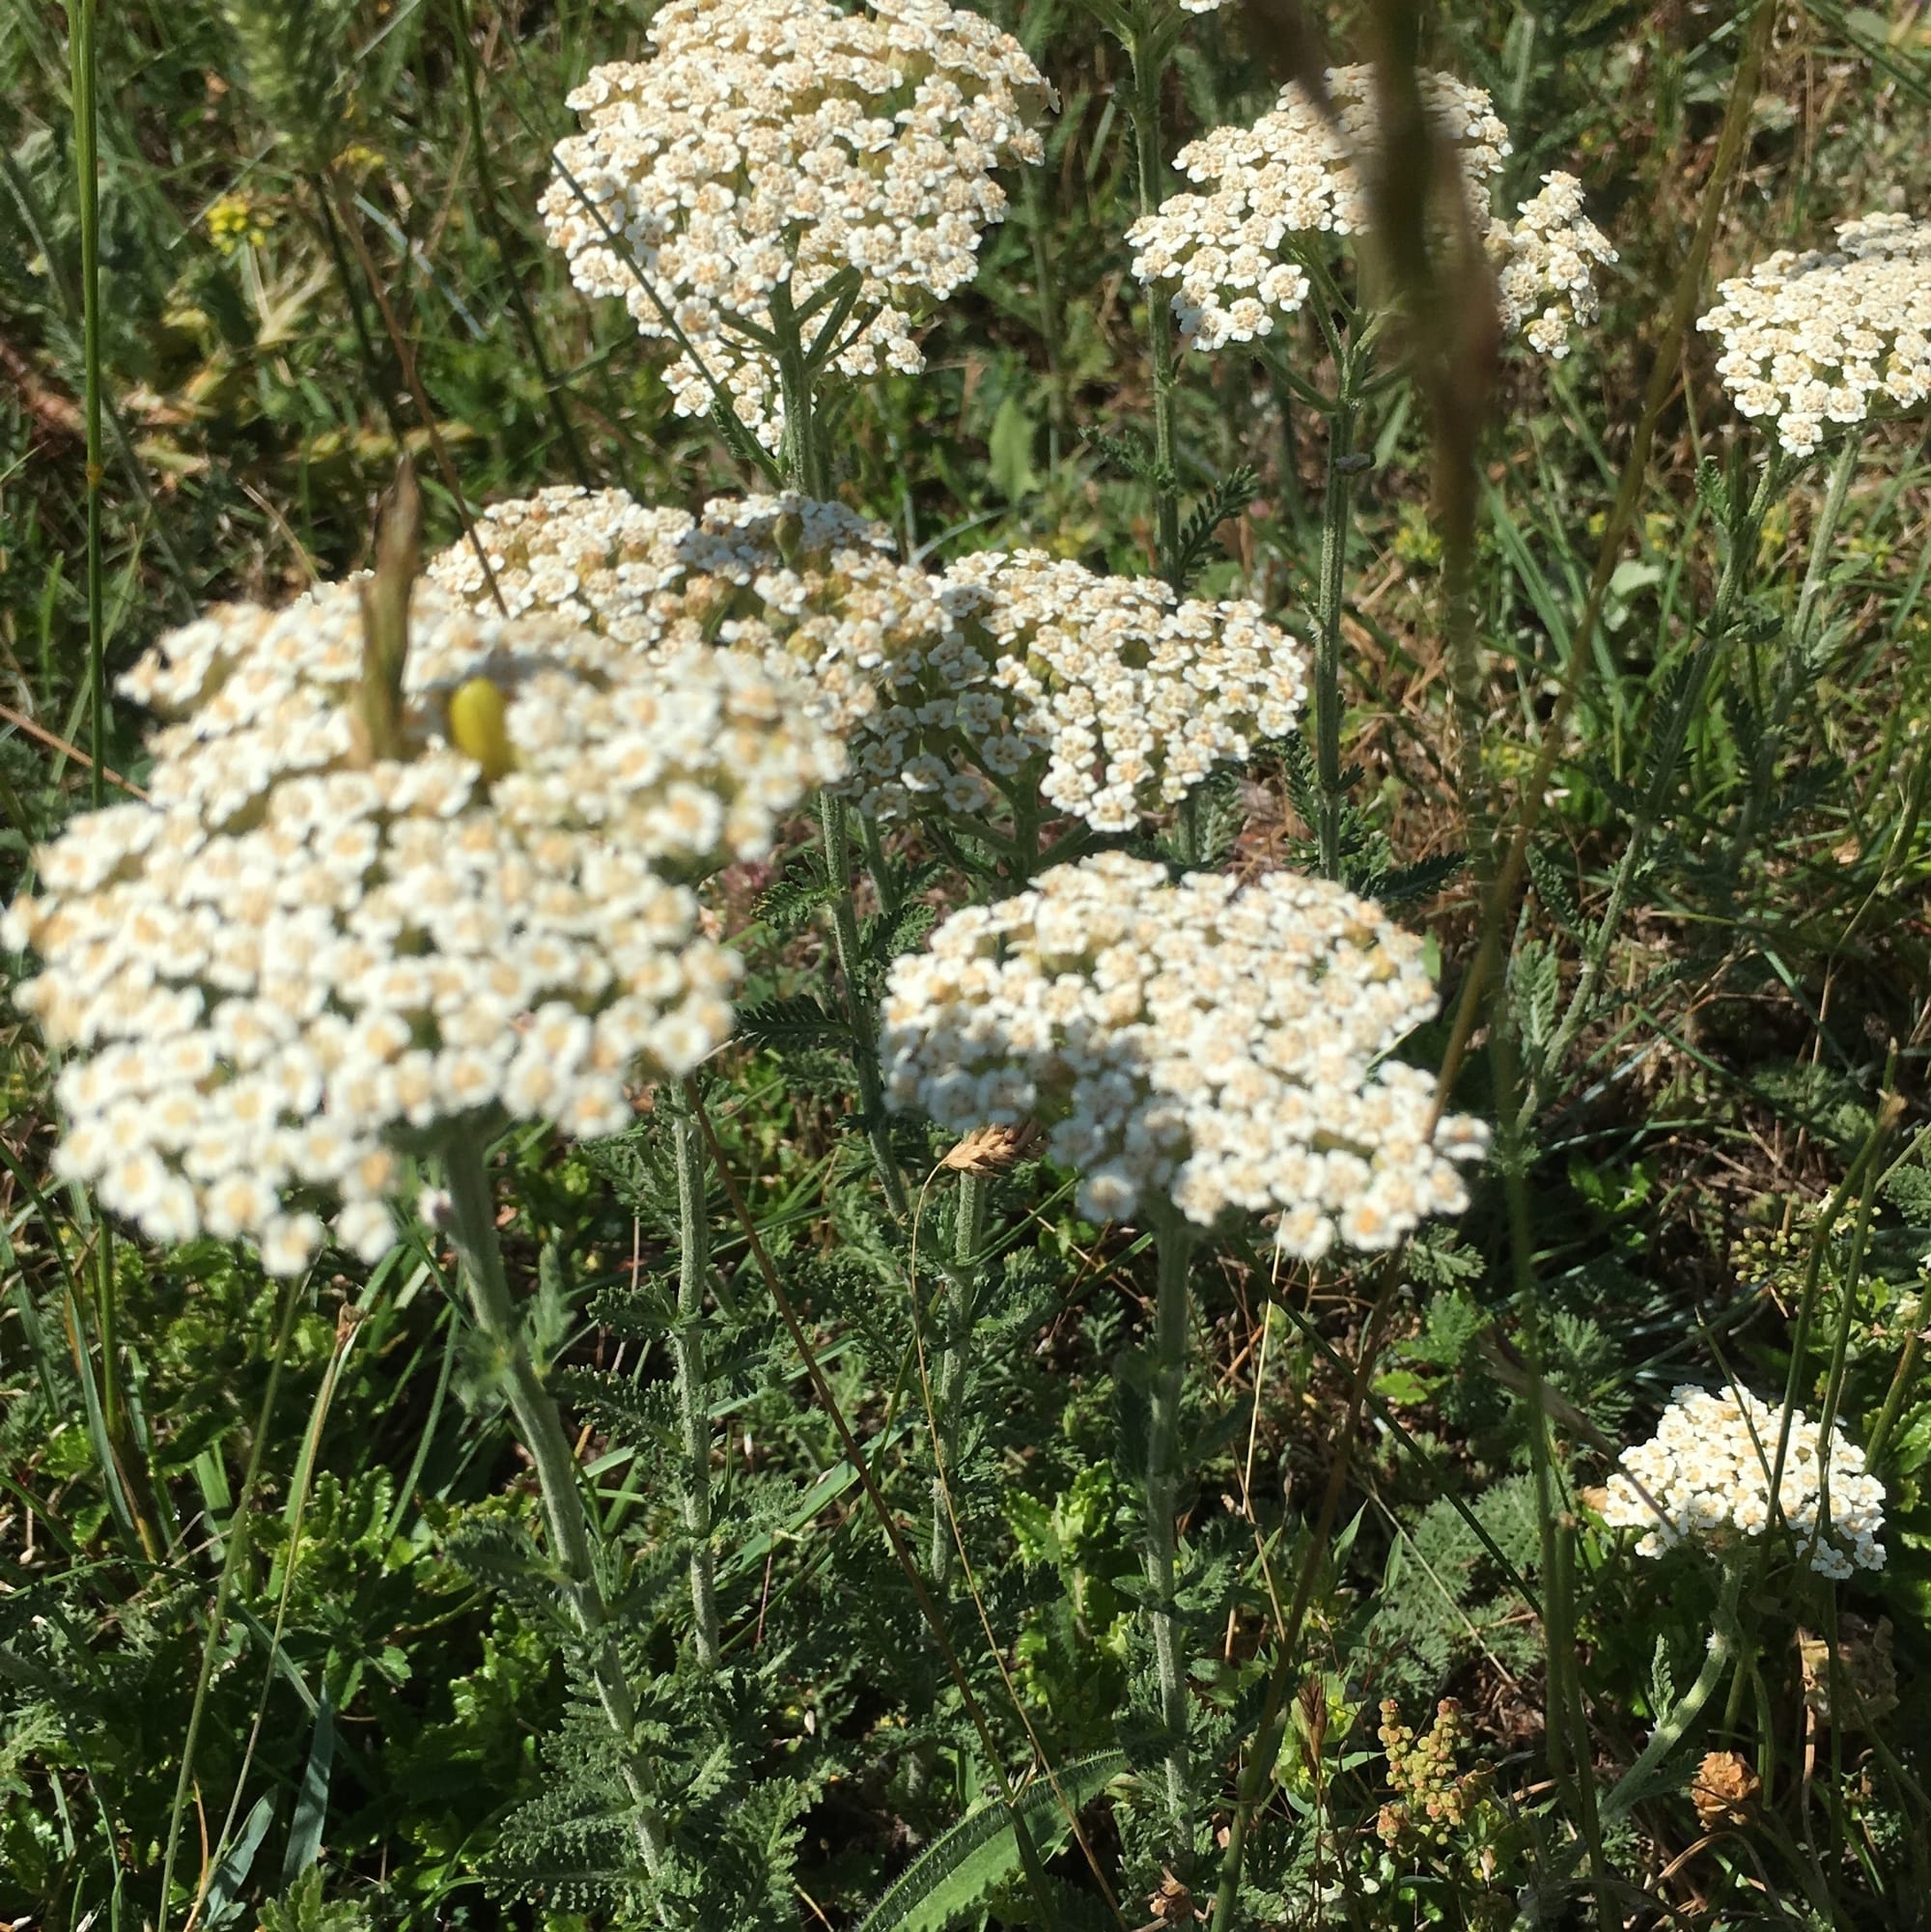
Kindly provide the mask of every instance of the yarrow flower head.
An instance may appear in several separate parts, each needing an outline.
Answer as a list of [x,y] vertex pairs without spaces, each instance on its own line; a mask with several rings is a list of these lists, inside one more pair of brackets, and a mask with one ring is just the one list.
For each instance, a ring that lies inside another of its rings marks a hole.
[[994,784],[1043,758],[1038,786],[1049,804],[1102,831],[1124,831],[1160,807],[1177,803],[1221,761],[1245,759],[1256,742],[1291,731],[1305,697],[1305,658],[1299,644],[1249,602],[1183,600],[1161,580],[1103,575],[1037,551],[969,555],[948,570],[945,581],[967,627],[990,640],[991,687],[959,693],[947,724],[957,748],[951,764],[985,787],[972,811],[993,803]]
[[[1370,67],[1350,65],[1327,70],[1327,111],[1296,81],[1284,86],[1274,107],[1251,127],[1218,127],[1180,151],[1177,167],[1205,191],[1177,194],[1128,230],[1134,274],[1145,284],[1177,284],[1170,302],[1182,335],[1204,351],[1270,334],[1278,319],[1300,310],[1312,286],[1300,255],[1324,236],[1346,238],[1364,231],[1369,217],[1364,168],[1382,141]],[[1566,175],[1544,176],[1545,189],[1522,210],[1516,225],[1490,218],[1490,199],[1511,143],[1487,93],[1442,72],[1419,76],[1424,109],[1454,151],[1468,209],[1501,277],[1504,322],[1547,352],[1567,335],[1556,322],[1586,322],[1597,313],[1589,264],[1614,260],[1613,250],[1581,210],[1580,185]]]
[[[652,58],[598,68],[569,98],[584,128],[556,147],[556,174],[542,202],[550,241],[568,254],[575,286],[593,295],[623,295],[642,336],[678,342],[668,379],[682,413],[707,415],[719,382],[739,418],[772,449],[783,436],[773,302],[806,318],[813,345],[828,327],[823,356],[849,378],[924,366],[910,331],[925,307],[973,278],[982,231],[1006,213],[995,168],[1044,157],[1034,124],[1051,92],[1019,43],[983,17],[933,0],[878,0],[849,13],[826,0],[669,0],[651,20]],[[829,286],[842,275],[853,283],[849,298]]]
[[[499,592],[513,613],[550,611],[650,654],[714,643],[779,666],[806,666],[814,716],[847,742],[853,770],[847,787],[863,809],[886,821],[935,807],[968,819],[1001,815],[1001,788],[1041,789],[1050,805],[1102,830],[1121,830],[1183,798],[1218,760],[1245,758],[1255,742],[1291,730],[1304,697],[1304,653],[1250,602],[1184,600],[1155,579],[1108,577],[1037,552],[974,554],[938,576],[892,559],[886,533],[838,506],[789,496],[714,500],[700,517],[640,506],[623,492],[562,489],[491,508],[476,525]],[[487,613],[491,598],[475,548],[464,543],[431,561],[430,578]]]
[[[1699,1543],[1719,1552],[1768,1534],[1772,1516],[1771,1483],[1782,1411],[1743,1391],[1714,1393],[1687,1386],[1677,1387],[1653,1438],[1625,1451],[1608,1484],[1603,1518],[1613,1526],[1642,1529],[1637,1552],[1651,1558],[1684,1543]],[[1882,1569],[1883,1486],[1864,1470],[1864,1453],[1833,1426],[1827,1449],[1816,1424],[1793,1413],[1777,1505],[1814,1572],[1832,1580],[1846,1580],[1858,1569]],[[1824,1510],[1828,1456],[1828,1515]]]
[[1878,213],[1838,226],[1835,250],[1775,253],[1745,275],[1720,284],[1718,304],[1698,321],[1698,327],[1715,335],[1721,350],[1716,369],[1744,416],[1766,420],[1784,449],[1800,456],[1817,448],[1829,425],[1855,426],[1887,411],[1911,411],[1931,397],[1931,223],[1897,213]]
[[1290,1254],[1315,1259],[1337,1241],[1359,1249],[1386,1249],[1430,1215],[1460,1213],[1468,1201],[1459,1164],[1481,1157],[1487,1136],[1479,1122],[1451,1114],[1431,1125],[1434,1081],[1421,1071],[1383,1057],[1437,1006],[1417,941],[1374,906],[1327,882],[1277,872],[1244,887],[1228,877],[1194,873],[1173,885],[1162,867],[1105,853],[1043,874],[1030,890],[953,913],[936,930],[928,952],[896,962],[884,1001],[882,1052],[892,1100],[956,1132],[1034,1120],[1047,1130],[1047,1152],[1079,1174],[1079,1212],[1104,1219],[1131,1217],[1147,1194],[1166,1196],[1188,1219],[1207,1226],[1227,1211],[1278,1214],[1277,1244]]
[[551,623],[483,621],[429,589],[416,592],[405,673],[401,756],[373,756],[356,705],[366,644],[357,585],[325,587],[278,613],[237,603],[170,634],[121,683],[126,694],[178,718],[153,735],[149,798],[79,816],[36,859],[41,889],[7,910],[3,938],[44,963],[14,997],[68,1057],[55,1088],[69,1127],[56,1162],[157,1241],[250,1237],[274,1274],[299,1273],[324,1240],[319,1210],[336,1208],[335,1238],[369,1260],[393,1244],[388,1199],[406,1187],[405,1153],[449,1121],[504,1114],[595,1135],[625,1123],[627,1080],[686,1072],[729,1035],[737,956],[700,936],[690,878],[730,859],[764,854],[779,820],[843,765],[837,745],[804,717],[798,689],[754,661],[698,649],[654,663],[602,637]]
[[1497,218],[1490,223],[1486,246],[1496,271],[1501,322],[1505,332],[1522,335],[1537,351],[1558,360],[1567,355],[1574,331],[1596,321],[1601,310],[1594,281],[1594,266],[1613,264],[1617,255],[1596,225],[1583,213],[1581,182],[1565,172],[1545,173],[1541,190],[1521,208],[1513,225]]

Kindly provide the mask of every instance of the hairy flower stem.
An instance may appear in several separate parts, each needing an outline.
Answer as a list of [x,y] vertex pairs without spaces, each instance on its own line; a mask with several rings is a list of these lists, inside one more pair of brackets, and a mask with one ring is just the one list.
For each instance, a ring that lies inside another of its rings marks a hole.
[[1591,1016],[1618,930],[1674,790],[1678,767],[1709,680],[1752,569],[1762,525],[1786,472],[1774,456],[1767,464],[1739,529],[1734,531],[1708,618],[1653,740],[1648,780],[1638,799],[1626,846],[1613,877],[1605,911],[1585,946],[1581,970],[1562,1019],[1530,1069],[1517,1118],[1518,1131],[1525,1131],[1541,1106],[1568,1050]]
[[1171,1856],[1186,1862],[1190,1856],[1192,1837],[1189,1764],[1187,1737],[1188,1693],[1182,1659],[1180,1621],[1174,1603],[1176,1584],[1176,1536],[1179,1491],[1178,1432],[1189,1327],[1189,1270],[1194,1240],[1190,1227],[1171,1205],[1163,1202],[1155,1212],[1157,1280],[1154,1363],[1145,1474],[1145,1572],[1155,1606],[1150,1613],[1162,1722],[1167,1734],[1165,1784]]
[[954,1552],[946,1484],[954,1464],[958,1417],[966,1353],[976,1313],[977,1257],[982,1243],[988,1184],[985,1176],[965,1171],[961,1176],[957,1197],[951,1287],[944,1341],[934,1389],[934,1426],[938,1466],[933,1476],[930,1566],[936,1588],[942,1592],[947,1582]]
[[1828,562],[1862,448],[1861,433],[1848,434],[1832,472],[1826,495],[1813,527],[1810,551],[1795,615],[1785,633],[1783,656],[1751,755],[1749,786],[1728,856],[1729,878],[1738,880],[1756,839],[1768,805],[1783,729],[1795,706],[1811,666],[1813,622],[1818,599],[1828,575]]
[[680,1488],[684,1526],[690,1545],[689,1567],[695,1654],[701,1669],[714,1672],[721,1659],[714,1554],[712,1550],[711,1437],[703,1330],[709,1250],[705,1149],[692,1104],[681,1092],[671,1101],[679,1203],[679,1276],[678,1320],[671,1335],[677,1395],[685,1456]]
[[1342,865],[1341,835],[1345,801],[1341,763],[1341,632],[1354,472],[1359,467],[1351,445],[1357,408],[1352,373],[1345,356],[1340,367],[1341,388],[1329,414],[1317,599],[1313,689],[1319,801],[1317,834],[1320,872],[1327,878],[1339,879]]
[[[1171,315],[1167,300],[1158,290],[1150,288],[1146,299],[1155,437],[1156,558],[1160,574],[1180,590],[1181,539],[1175,396],[1177,386]],[[1126,36],[1125,43],[1133,74],[1132,119],[1134,132],[1138,208],[1143,215],[1158,211],[1169,180],[1162,140],[1161,99],[1165,49],[1153,43],[1150,33],[1136,28]]]
[[634,1842],[647,1871],[655,1878],[665,1868],[668,1834],[633,1740],[635,1717],[630,1685],[599,1582],[590,1533],[577,1484],[575,1461],[557,1408],[536,1373],[505,1276],[482,1147],[476,1135],[454,1131],[440,1147],[451,1202],[452,1231],[475,1321],[495,1351],[502,1385],[519,1435],[536,1468],[553,1559],[564,1575],[566,1604],[589,1649],[598,1698],[618,1744],[626,1788],[632,1804]]
[[862,1122],[871,1144],[878,1172],[891,1210],[902,1221],[910,1217],[910,1202],[888,1134],[883,1090],[879,1069],[871,1013],[862,996],[859,968],[862,957],[853,892],[849,810],[844,800],[827,792],[821,794],[821,830],[827,879],[833,889],[832,909],[835,948],[846,998],[847,1016],[859,1092]]

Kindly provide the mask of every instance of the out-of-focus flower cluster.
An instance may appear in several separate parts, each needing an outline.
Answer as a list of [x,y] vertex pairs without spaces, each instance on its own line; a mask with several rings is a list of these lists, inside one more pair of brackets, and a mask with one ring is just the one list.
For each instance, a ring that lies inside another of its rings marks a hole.
[[[840,508],[793,496],[714,500],[700,518],[641,507],[622,492],[559,489],[489,510],[476,525],[499,591],[512,612],[549,610],[651,654],[707,643],[809,668],[813,714],[848,742],[856,802],[884,821],[936,807],[963,817],[1003,814],[998,787],[1039,788],[1052,808],[1110,832],[1178,800],[1219,760],[1245,758],[1256,742],[1291,730],[1304,696],[1304,653],[1250,602],[1183,600],[1154,579],[1108,577],[1037,552],[974,554],[937,576],[890,558],[885,532]],[[494,607],[475,548],[464,543],[433,560],[429,575],[483,612]]]
[[1337,1240],[1359,1249],[1388,1248],[1428,1216],[1460,1212],[1467,1194],[1457,1163],[1481,1157],[1487,1136],[1479,1122],[1450,1114],[1432,1127],[1433,1080],[1423,1072],[1381,1057],[1437,1008],[1417,939],[1395,927],[1381,910],[1329,882],[1276,872],[1244,887],[1223,875],[1190,874],[1173,885],[1161,866],[1105,854],[1046,872],[1028,891],[953,913],[934,934],[929,951],[895,963],[882,1014],[882,1052],[892,1099],[953,1131],[1035,1120],[1047,1129],[1049,1156],[1079,1173],[1079,1212],[1100,1220],[1131,1217],[1146,1193],[1165,1194],[1188,1218],[1206,1226],[1227,1210],[1278,1214],[1277,1243],[1289,1253],[1314,1259]]
[[[1251,127],[1218,127],[1180,151],[1177,167],[1205,191],[1176,194],[1129,229],[1135,276],[1149,284],[1173,283],[1172,309],[1185,340],[1204,351],[1268,335],[1278,318],[1299,311],[1309,293],[1310,279],[1296,253],[1323,235],[1344,238],[1363,231],[1369,219],[1364,167],[1382,142],[1370,67],[1329,69],[1327,112],[1295,81],[1284,86],[1274,107]],[[1444,73],[1420,75],[1424,110],[1454,153],[1469,215],[1502,276],[1504,321],[1547,352],[1562,336],[1557,322],[1589,321],[1597,311],[1589,263],[1615,259],[1606,240],[1581,211],[1580,186],[1567,175],[1546,176],[1544,191],[1524,208],[1516,225],[1490,218],[1490,196],[1511,143],[1487,93]]]
[[402,1147],[446,1121],[494,1108],[587,1136],[628,1120],[627,1079],[686,1071],[728,1036],[739,962],[697,933],[697,898],[681,879],[769,850],[777,821],[843,767],[838,745],[804,717],[798,689],[752,659],[695,648],[653,662],[604,637],[556,624],[481,620],[427,589],[414,598],[401,757],[372,757],[357,711],[365,634],[357,585],[328,586],[276,614],[246,603],[220,607],[164,638],[121,684],[126,694],[178,718],[154,734],[150,798],[82,815],[36,857],[40,890],[8,909],[5,942],[39,953],[43,969],[14,995],[55,1047],[71,1050],[56,1086],[69,1128],[56,1162],[159,1243],[205,1233],[256,1240],[271,1272],[298,1273],[324,1239],[316,1207],[336,1204],[335,1238],[371,1260],[393,1244],[387,1199],[406,1185]]
[[[783,415],[772,338],[774,295],[807,320],[807,340],[831,323],[834,367],[852,378],[924,366],[910,332],[923,307],[971,279],[983,228],[1003,219],[1007,200],[993,170],[1043,158],[1034,124],[1051,92],[1019,43],[983,17],[932,0],[882,0],[850,12],[822,0],[671,0],[652,17],[650,60],[599,67],[569,98],[584,129],[557,145],[555,177],[541,202],[550,240],[568,254],[576,287],[593,295],[622,295],[644,337],[680,341],[668,377],[680,411],[707,415],[718,382],[739,418],[772,449],[782,442]],[[812,306],[846,270],[856,272],[855,296],[840,316]]]
[[[1742,1390],[1718,1394],[1687,1386],[1676,1388],[1653,1438],[1625,1451],[1608,1483],[1603,1517],[1613,1526],[1642,1529],[1637,1553],[1654,1557],[1685,1542],[1701,1542],[1719,1551],[1768,1532],[1772,1515],[1771,1474],[1776,1463],[1781,1410]],[[1833,1427],[1828,1449],[1828,1516],[1824,1516],[1825,1450],[1817,1425],[1793,1412],[1778,1496],[1778,1509],[1816,1574],[1835,1580],[1848,1579],[1856,1568],[1882,1569],[1883,1486],[1864,1470],[1864,1453]]]
[[1802,456],[1817,448],[1829,425],[1854,426],[1889,409],[1909,410],[1931,399],[1931,223],[1895,213],[1878,213],[1838,225],[1836,249],[1775,253],[1743,276],[1720,284],[1718,304],[1697,324],[1717,337],[1721,351],[1716,367],[1743,414],[1773,426],[1783,449]]

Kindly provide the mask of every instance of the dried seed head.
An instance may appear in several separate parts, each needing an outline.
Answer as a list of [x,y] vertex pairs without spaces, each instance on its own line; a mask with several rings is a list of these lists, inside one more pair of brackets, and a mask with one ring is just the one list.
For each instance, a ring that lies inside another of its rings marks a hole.
[[1732,1750],[1713,1750],[1703,1755],[1691,1787],[1691,1798],[1699,1820],[1706,1831],[1747,1823],[1749,1807],[1761,1789],[1759,1778],[1741,1755]]

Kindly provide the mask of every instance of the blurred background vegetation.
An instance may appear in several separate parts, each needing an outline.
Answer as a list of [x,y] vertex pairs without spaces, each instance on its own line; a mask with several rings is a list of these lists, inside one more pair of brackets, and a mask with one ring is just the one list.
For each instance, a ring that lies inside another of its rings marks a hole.
[[[213,1243],[159,1256],[118,1243],[113,1294],[83,1265],[99,1237],[48,1169],[46,1068],[10,1018],[0,1141],[0,1918],[71,1928],[150,1922],[184,1740],[196,1719],[185,1895],[197,1921],[347,1931],[569,1920],[569,1876],[518,1865],[517,1809],[557,1778],[563,1636],[491,1532],[531,1518],[530,1483],[448,1290],[447,1258],[423,1240],[375,1277],[323,1276],[293,1300]],[[1677,1804],[1613,1826],[1630,1923],[1917,1926],[1926,1920],[1931,1403],[1910,1339],[1931,1242],[1923,1118],[1931,750],[1931,466],[1921,422],[1876,434],[1831,569],[1827,650],[1782,750],[1748,877],[1722,864],[1725,824],[1751,782],[1746,714],[1718,692],[1697,718],[1683,786],[1612,958],[1613,1018],[1570,1053],[1524,1148],[1553,1414],[1584,1526],[1569,1592],[1593,1752],[1623,1764],[1700,1664],[1710,1594],[1689,1572],[1635,1572],[1587,1523],[1584,1494],[1677,1381],[1721,1365],[1780,1388],[1805,1268],[1855,1298],[1851,1424],[1897,1391],[1889,1565],[1825,1638],[1871,1677],[1861,1726],[1821,1714],[1798,1646],[1765,1649],[1735,1742],[1765,1791],[1717,1824]],[[106,622],[123,666],[166,626],[223,596],[276,601],[364,563],[375,507],[405,447],[419,458],[433,537],[460,527],[435,445],[472,506],[555,482],[690,504],[753,482],[668,397],[620,307],[577,297],[533,207],[571,88],[593,63],[637,53],[648,9],[612,0],[121,0],[98,19]],[[1499,1191],[1416,1255],[1323,1576],[1283,1815],[1329,1819],[1255,1854],[1282,1924],[1585,1922],[1545,1781],[1537,1529]],[[713,1413],[729,1522],[719,1566],[733,1677],[727,1711],[665,1707],[663,1751],[690,1757],[690,1829],[742,1850],[745,1894],[705,1908],[719,1925],[853,1924],[889,1875],[983,1795],[988,1772],[739,1239],[718,1208],[724,1305]],[[1515,142],[1511,203],[1552,166],[1581,177],[1619,255],[1599,324],[1559,363],[1511,363],[1482,450],[1480,769],[1504,795],[1530,770],[1675,286],[1736,60],[1738,10],[1720,5],[1461,0],[1424,13],[1426,57],[1492,91]],[[1015,182],[977,280],[933,321],[921,376],[868,388],[839,425],[840,494],[900,531],[909,555],[1029,543],[1102,568],[1149,568],[1147,486],[1108,459],[1149,407],[1139,293],[1125,273],[1133,192],[1119,54],[1075,4],[989,4],[1057,83],[1046,168]],[[1114,1360],[1141,1319],[1151,1260],[1022,1162],[995,1185],[1005,1260],[960,1448],[959,1507],[1016,1685],[1055,1760],[1110,1748],[1130,1679],[1131,1485],[1116,1477]],[[75,158],[66,25],[57,7],[0,0],[0,891],[87,790],[83,395]],[[1531,939],[1511,975],[1519,1025],[1545,1031],[1584,915],[1616,861],[1648,733],[1720,560],[1696,485],[1739,430],[1693,337],[1531,854]],[[1253,1694],[1251,1498],[1284,1571],[1326,1473],[1364,1296],[1232,1255],[1196,1284],[1212,1338],[1190,1386],[1197,1603],[1220,1618],[1229,1729]],[[1931,213],[1931,18],[1916,1],[1778,8],[1742,172],[1716,247],[1718,273],[1878,208]],[[909,1509],[930,1471],[904,1384],[908,1315],[862,1264],[847,1070],[793,1041],[750,1046],[720,1126],[876,1462]],[[1430,509],[1428,425],[1397,391],[1372,425],[1348,621],[1357,795],[1394,861],[1449,858],[1464,842]],[[646,1121],[632,1141],[562,1153],[527,1135],[510,1148],[507,1232],[550,1353],[650,1388],[666,1369],[653,1285],[663,1268],[670,1184]],[[1191,493],[1247,462],[1258,493],[1220,532],[1208,590],[1304,605],[1318,541],[1321,430],[1238,352],[1188,359],[1182,442]],[[648,1416],[576,1412],[605,1529],[634,1559],[645,1652],[673,1650],[669,1501],[653,1486]],[[1240,9],[1190,22],[1168,81],[1169,123],[1184,137],[1253,116],[1275,85]],[[1452,1694],[1447,1749],[1487,1771],[1445,1825],[1377,1741],[1378,1705],[1420,1730]],[[760,941],[756,993],[788,991],[818,943],[763,877],[735,882]],[[1290,771],[1264,764],[1241,790],[1239,863],[1295,858]],[[257,1466],[257,1529],[196,1699],[223,1526]],[[1410,908],[1440,946],[1449,992],[1466,969],[1476,890],[1466,870]],[[1773,514],[1768,581],[1799,574],[1821,477]],[[142,721],[129,712],[99,747],[134,783]],[[1360,44],[1347,5],[1317,23],[1336,59]],[[1817,1206],[1875,1144],[1833,1229]],[[975,1648],[1002,1742],[1024,1741]],[[1751,621],[1771,636],[1792,595],[1767,590]],[[980,1912],[1013,1926],[1032,1908],[994,1891]]]

